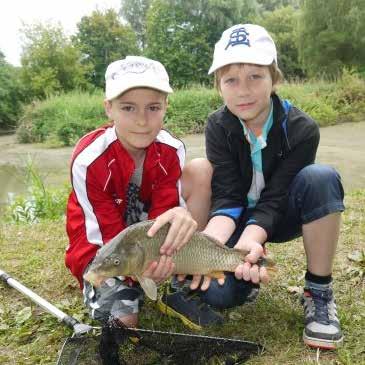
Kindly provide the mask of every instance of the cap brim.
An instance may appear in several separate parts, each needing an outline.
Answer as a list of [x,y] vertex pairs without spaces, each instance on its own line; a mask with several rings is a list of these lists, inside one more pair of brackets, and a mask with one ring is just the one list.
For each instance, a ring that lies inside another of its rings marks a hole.
[[160,91],[166,93],[173,93],[173,89],[169,86],[168,85],[161,87],[161,86],[154,83],[143,82],[143,83],[139,82],[137,83],[130,83],[128,86],[124,87],[115,87],[115,89],[111,88],[108,90],[106,90],[106,100],[110,100],[114,99],[129,90],[135,88],[149,88]]
[[258,58],[257,54],[253,55],[248,54],[245,54],[241,55],[237,55],[233,57],[232,56],[218,60],[214,60],[208,72],[208,76],[214,72],[220,68],[221,68],[227,65],[239,63],[244,63],[262,65],[267,66],[272,64],[275,60],[271,55],[267,55],[261,54]]

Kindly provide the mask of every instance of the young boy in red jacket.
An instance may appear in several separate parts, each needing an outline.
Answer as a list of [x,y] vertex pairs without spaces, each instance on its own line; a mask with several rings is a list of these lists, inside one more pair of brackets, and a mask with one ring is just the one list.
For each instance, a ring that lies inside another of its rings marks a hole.
[[142,292],[138,284],[129,278],[119,277],[108,279],[97,289],[83,279],[83,275],[96,254],[97,250],[129,225],[147,219],[157,219],[148,233],[152,236],[163,224],[172,224],[161,250],[160,261],[151,263],[144,275],[158,282],[165,280],[173,273],[172,253],[182,247],[198,227],[202,228],[206,224],[210,191],[199,181],[206,175],[205,170],[209,167],[205,159],[195,159],[184,167],[185,149],[182,142],[163,129],[163,120],[167,106],[167,95],[172,92],[167,72],[161,63],[144,57],[130,56],[110,64],[106,71],[105,111],[111,123],[89,133],[79,140],[72,155],[71,172],[72,189],[67,206],[67,232],[69,239],[69,246],[66,252],[66,265],[78,280],[83,291],[85,304],[89,308],[92,318],[103,321],[112,316],[117,318],[129,327],[137,325],[137,318]]

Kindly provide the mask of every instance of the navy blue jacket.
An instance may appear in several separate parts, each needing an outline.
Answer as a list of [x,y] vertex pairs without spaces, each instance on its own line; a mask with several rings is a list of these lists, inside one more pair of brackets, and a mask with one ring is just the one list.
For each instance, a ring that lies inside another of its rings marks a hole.
[[[273,101],[273,123],[267,138],[267,146],[262,151],[262,164],[265,181],[265,186],[247,224],[255,224],[265,229],[269,241],[275,232],[275,228],[285,213],[288,201],[288,193],[290,184],[299,171],[307,165],[314,163],[319,140],[319,129],[316,123],[306,114],[286,101],[281,100],[275,93],[272,97]],[[218,215],[230,216],[237,223],[248,205],[247,194],[251,186],[253,170],[252,166],[250,146],[244,135],[243,128],[238,118],[224,106],[209,116],[206,128],[206,149],[207,157],[213,166],[211,217]]]

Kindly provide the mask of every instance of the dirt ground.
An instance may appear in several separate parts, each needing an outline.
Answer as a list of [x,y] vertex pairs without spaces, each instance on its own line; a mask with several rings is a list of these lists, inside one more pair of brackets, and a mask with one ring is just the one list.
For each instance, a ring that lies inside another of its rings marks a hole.
[[[37,144],[18,144],[14,135],[0,136],[0,202],[4,202],[8,192],[15,192],[24,190],[22,166],[24,166],[28,153],[47,176],[46,181],[50,184],[58,184],[67,181],[70,156],[73,148],[47,148]],[[328,127],[321,129],[321,141],[316,161],[334,166],[341,174],[346,191],[362,188],[365,188],[365,121],[360,123],[351,123]],[[188,159],[205,156],[204,145],[204,135],[188,135],[182,139],[186,146]]]
[[[351,123],[321,128],[321,138],[317,156],[317,162],[330,165],[336,168],[341,174],[345,190],[350,191],[356,189],[365,188],[365,121],[360,123]],[[190,135],[183,139],[187,148],[188,159],[205,156],[204,143],[204,135]]]

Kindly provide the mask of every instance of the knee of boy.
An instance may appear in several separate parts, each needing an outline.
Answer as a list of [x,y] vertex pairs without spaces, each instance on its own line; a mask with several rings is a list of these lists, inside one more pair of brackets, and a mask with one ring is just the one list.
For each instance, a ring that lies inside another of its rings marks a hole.
[[183,169],[181,183],[182,181],[182,194],[185,200],[188,200],[192,195],[196,196],[200,196],[202,195],[210,199],[211,189],[211,179],[213,170],[211,165],[207,159],[203,158],[197,158],[188,162]]
[[223,309],[230,308],[235,306],[236,291],[236,287],[233,282],[227,276],[225,282],[222,286],[218,284],[217,280],[213,280],[210,285],[207,291],[201,292],[200,296],[203,301],[208,304],[215,308],[219,309]]
[[324,189],[326,190],[326,187],[332,186],[337,187],[341,190],[343,190],[340,176],[336,170],[330,166],[326,165],[317,164],[313,164],[307,166],[300,171],[296,176],[293,182],[292,188],[295,190],[298,189],[301,191],[309,189],[317,191]]
[[337,171],[332,167],[327,165],[317,164],[312,164],[305,167],[298,173],[296,178],[309,183],[327,183],[333,179],[339,179],[340,177]]
[[117,318],[118,321],[123,325],[129,328],[136,328],[138,323],[138,315],[136,314],[130,314],[132,315],[122,316]]
[[187,178],[192,180],[194,187],[197,186],[206,187],[210,189],[211,179],[213,171],[212,167],[210,163],[207,159],[203,158],[195,158],[187,163],[184,168],[183,174],[185,174]]

